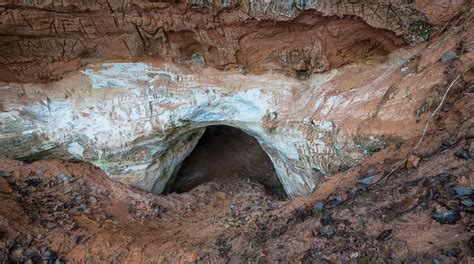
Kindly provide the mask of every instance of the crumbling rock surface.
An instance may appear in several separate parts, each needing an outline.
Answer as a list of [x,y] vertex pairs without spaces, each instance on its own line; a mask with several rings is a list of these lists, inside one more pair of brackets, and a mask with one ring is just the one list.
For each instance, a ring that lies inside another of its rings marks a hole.
[[[414,54],[407,52],[384,64],[349,66],[313,78],[305,82],[274,74],[255,76],[219,72],[209,69],[203,70],[200,74],[190,73],[172,66],[147,63],[112,63],[102,64],[47,86],[35,85],[28,88],[20,84],[7,84],[2,86],[3,98],[1,155],[33,161],[40,157],[76,158],[98,165],[113,178],[159,194],[179,165],[194,147],[206,126],[216,124],[235,126],[255,137],[271,159],[287,193],[293,195],[309,193],[317,186],[323,175],[330,175],[358,163],[365,156],[382,147],[386,136],[393,138],[405,138],[411,136],[409,130],[393,128],[402,122],[407,126],[418,127],[415,112],[433,86],[443,82],[442,65],[438,70],[430,68],[430,82],[415,86],[409,86],[403,91],[391,91],[389,84],[404,76],[402,84],[412,82],[401,70]],[[349,89],[341,77],[357,75]],[[379,128],[368,131],[361,130],[376,119]],[[406,95],[419,103],[405,104]],[[392,97],[386,101],[387,92]]]
[[272,71],[279,71],[292,74],[322,72],[368,57],[382,58],[404,42],[402,38],[408,43],[418,43],[426,40],[438,25],[443,25],[467,6],[470,1],[406,1],[402,0],[360,1],[316,1],[288,0],[258,1],[197,1],[191,0],[181,3],[154,1],[121,1],[116,0],[82,1],[49,1],[0,1],[0,79],[18,82],[44,82],[61,79],[66,74],[81,68],[92,62],[115,59],[131,60],[152,57],[188,65],[204,63],[219,69],[240,69],[257,73]]

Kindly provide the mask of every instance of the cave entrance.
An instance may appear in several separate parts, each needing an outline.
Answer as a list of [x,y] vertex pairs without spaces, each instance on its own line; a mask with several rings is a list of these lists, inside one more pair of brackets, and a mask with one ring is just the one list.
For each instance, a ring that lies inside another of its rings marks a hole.
[[205,132],[190,155],[183,161],[179,170],[175,178],[167,187],[165,191],[167,193],[175,192],[180,193],[187,192],[201,184],[217,180],[226,180],[240,178],[248,178],[258,182],[264,186],[267,193],[282,198],[286,196],[282,185],[277,176],[271,160],[262,148],[256,139],[239,129],[233,127],[222,125],[215,125],[207,127]]

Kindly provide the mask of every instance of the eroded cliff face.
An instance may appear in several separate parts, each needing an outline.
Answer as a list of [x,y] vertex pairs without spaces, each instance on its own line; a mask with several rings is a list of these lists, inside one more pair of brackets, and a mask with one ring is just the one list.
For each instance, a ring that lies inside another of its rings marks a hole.
[[[422,1],[383,1],[368,4],[363,2],[287,1],[252,2],[240,1],[171,3],[106,1],[68,2],[43,1],[2,3],[0,58],[1,100],[0,154],[10,158],[29,160],[48,158],[79,159],[100,167],[112,178],[154,193],[160,193],[192,150],[207,126],[216,124],[236,127],[255,137],[270,158],[287,193],[291,196],[311,193],[324,178],[357,165],[367,156],[389,144],[394,144],[420,134],[422,125],[417,122],[431,106],[427,98],[440,99],[432,89],[446,85],[446,64],[456,57],[463,67],[472,61],[472,29],[469,18],[470,6],[462,1],[450,4],[443,13]],[[449,32],[440,30],[451,18],[462,13],[462,24],[450,25]],[[438,34],[436,42],[423,43],[436,29]],[[449,50],[455,56],[441,63],[440,58]]]
[[253,72],[279,71],[294,74],[304,74],[326,71],[348,63],[364,60],[370,55],[376,59],[387,54],[403,43],[402,39],[411,44],[425,41],[437,28],[441,27],[468,5],[469,1],[460,0],[452,1],[402,1],[385,0],[377,1],[305,1],[301,0],[247,1],[236,0],[224,1],[164,1],[124,1],[120,0],[78,1],[61,1],[48,0],[44,1],[0,1],[0,31],[2,35],[0,42],[0,79],[19,82],[45,82],[62,78],[67,73],[71,73],[92,62],[115,59],[131,60],[154,56],[161,61],[166,59],[184,65],[191,65],[204,62],[220,70],[239,68]]
[[[0,1],[0,263],[98,263],[107,262],[134,263],[474,263],[474,99],[474,7],[470,0],[317,0],[226,0],[148,1],[116,0],[46,0]],[[216,129],[230,129],[218,140]],[[288,197],[280,194],[282,186]]]

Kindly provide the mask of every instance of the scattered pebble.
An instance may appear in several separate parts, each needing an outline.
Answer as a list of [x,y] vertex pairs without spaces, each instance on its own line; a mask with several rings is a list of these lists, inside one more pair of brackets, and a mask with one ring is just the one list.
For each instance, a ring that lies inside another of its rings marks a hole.
[[57,263],[61,263],[56,254],[57,253],[47,250],[42,254],[41,259],[44,261],[48,263],[52,263],[56,264]]
[[52,229],[57,227],[57,224],[55,222],[51,221],[47,221],[44,223],[44,227],[46,227],[48,229]]
[[439,259],[435,258],[432,260],[432,264],[442,264],[442,263]]
[[443,64],[447,64],[449,62],[453,60],[458,57],[454,51],[448,51],[444,53],[443,54],[440,59]]
[[95,204],[97,203],[97,199],[95,197],[91,196],[89,199],[90,203]]
[[468,196],[472,194],[473,193],[473,189],[472,188],[458,185],[453,188],[454,191],[457,196]]
[[448,102],[447,102],[443,104],[441,108],[441,109],[443,112],[447,112],[451,109],[452,105],[452,103]]
[[393,230],[392,229],[388,229],[383,231],[377,236],[377,240],[380,241],[385,241],[389,240],[392,236],[391,236],[393,232]]
[[418,166],[420,159],[421,158],[417,156],[412,154],[412,156],[411,154],[407,160],[406,165],[407,168],[416,168]]
[[333,219],[331,215],[327,214],[329,215],[323,215],[320,220],[321,224],[324,225],[331,225],[329,224],[333,223]]
[[31,186],[36,187],[43,183],[43,181],[41,179],[37,178],[30,178],[32,179],[28,179],[25,181],[28,186]]
[[338,197],[332,197],[334,198],[330,198],[327,202],[327,206],[328,204],[330,208],[331,206],[334,207],[339,205],[343,203],[343,201],[342,200],[337,198]]
[[369,185],[374,183],[378,180],[379,176],[380,175],[371,175],[373,176],[369,176],[365,178],[357,180],[357,183],[363,185]]
[[79,244],[85,240],[86,240],[84,236],[85,235],[73,235],[75,236],[71,237],[71,241],[74,245],[78,245]]
[[438,222],[442,224],[455,224],[461,217],[459,213],[451,210],[448,210],[448,211],[437,213],[432,213],[432,218]]
[[10,177],[11,175],[11,173],[7,171],[0,171],[0,177]]
[[45,175],[46,171],[46,169],[42,168],[35,171],[35,173],[36,175],[41,177]]
[[56,177],[63,182],[65,184],[69,184],[71,181],[71,177],[67,175],[63,174],[61,174]]
[[458,257],[462,252],[462,250],[461,249],[457,247],[454,247],[448,250],[445,250],[444,253],[446,256],[453,257]]
[[463,199],[462,201],[461,199],[461,204],[467,207],[472,207],[474,204],[473,200],[471,199]]
[[321,210],[324,208],[324,203],[320,201],[318,201],[313,204],[313,209],[316,210],[320,211]]
[[465,149],[463,149],[461,150],[456,152],[455,155],[457,157],[461,159],[470,160],[471,160],[471,155],[469,151]]
[[450,174],[446,173],[441,173],[437,175],[432,177],[431,180],[434,184],[441,185],[443,185],[449,182],[451,178]]
[[330,237],[334,235],[335,234],[335,230],[332,226],[328,225],[327,226],[323,226],[320,230],[320,232],[321,236]]

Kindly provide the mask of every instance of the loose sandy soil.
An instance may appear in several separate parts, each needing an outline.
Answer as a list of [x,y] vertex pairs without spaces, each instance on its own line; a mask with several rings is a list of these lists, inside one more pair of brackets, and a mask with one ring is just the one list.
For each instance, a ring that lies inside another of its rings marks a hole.
[[[74,263],[293,263],[430,263],[435,259],[448,263],[473,263],[474,229],[473,207],[462,205],[461,201],[474,198],[472,194],[461,197],[453,192],[455,186],[474,186],[474,142],[473,101],[464,84],[451,92],[446,105],[431,122],[431,129],[407,166],[403,160],[409,154],[417,140],[396,143],[374,154],[359,166],[338,174],[323,183],[313,195],[289,200],[280,200],[268,194],[262,185],[247,178],[219,179],[200,185],[188,192],[158,196],[131,189],[119,183],[110,180],[98,169],[90,165],[55,160],[34,162],[30,164],[7,159],[0,159],[0,170],[5,176],[0,177],[0,262],[34,263],[40,261],[51,263],[56,260]],[[441,224],[433,219],[432,214],[449,210],[459,215],[460,219],[450,223]],[[357,184],[355,180],[378,174],[379,182],[366,186]],[[322,210],[314,207],[317,200],[325,203]],[[402,164],[393,173],[389,173],[397,164]]]

